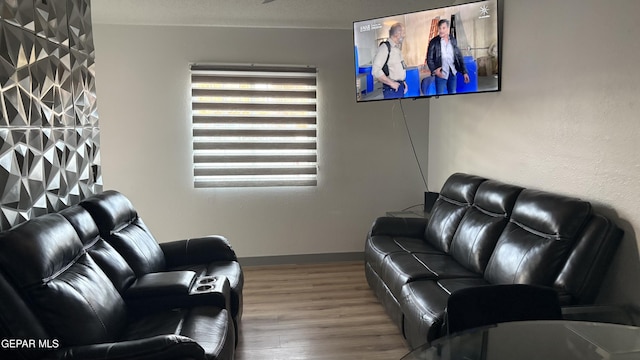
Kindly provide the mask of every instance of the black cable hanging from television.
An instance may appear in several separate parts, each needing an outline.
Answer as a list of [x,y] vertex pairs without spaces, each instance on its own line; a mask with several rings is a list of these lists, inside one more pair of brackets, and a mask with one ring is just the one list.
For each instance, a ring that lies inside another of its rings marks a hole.
[[408,124],[407,122],[405,113],[402,102],[402,99],[399,99],[400,108],[402,113],[403,119],[407,132],[410,142],[413,153],[418,166],[418,168],[427,192],[429,191],[429,190],[425,176],[418,158],[416,150],[413,141]]

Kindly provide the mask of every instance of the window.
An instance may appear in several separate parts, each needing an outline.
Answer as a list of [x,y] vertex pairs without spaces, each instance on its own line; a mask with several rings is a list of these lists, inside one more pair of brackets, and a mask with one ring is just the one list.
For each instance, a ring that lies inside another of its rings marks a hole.
[[198,188],[223,187],[308,186],[317,185],[316,69],[307,67],[216,66],[210,65],[191,65],[192,90],[194,186]]

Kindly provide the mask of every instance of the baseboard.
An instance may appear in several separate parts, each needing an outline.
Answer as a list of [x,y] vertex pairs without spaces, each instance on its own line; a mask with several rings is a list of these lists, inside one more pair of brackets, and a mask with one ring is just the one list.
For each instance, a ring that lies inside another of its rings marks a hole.
[[332,253],[310,254],[285,255],[279,256],[242,257],[238,259],[242,267],[243,266],[253,266],[274,265],[297,264],[303,264],[322,263],[346,261],[360,261],[364,260],[364,252],[348,252],[346,253]]

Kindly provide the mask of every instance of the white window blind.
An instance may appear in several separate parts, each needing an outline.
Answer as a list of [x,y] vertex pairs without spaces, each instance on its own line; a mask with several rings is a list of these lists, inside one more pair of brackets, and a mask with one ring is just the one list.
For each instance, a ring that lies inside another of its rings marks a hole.
[[194,186],[198,188],[215,187],[317,186],[316,69],[307,67],[216,66],[208,65],[191,65],[192,95]]

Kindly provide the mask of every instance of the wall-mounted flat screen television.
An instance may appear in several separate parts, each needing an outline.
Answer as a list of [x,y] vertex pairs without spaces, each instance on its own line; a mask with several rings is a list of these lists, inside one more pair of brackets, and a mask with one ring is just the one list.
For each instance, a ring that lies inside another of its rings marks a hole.
[[354,22],[354,35],[356,98],[358,102],[402,98],[415,98],[457,94],[499,91],[501,86],[500,51],[501,45],[499,0],[486,0],[428,10]]

